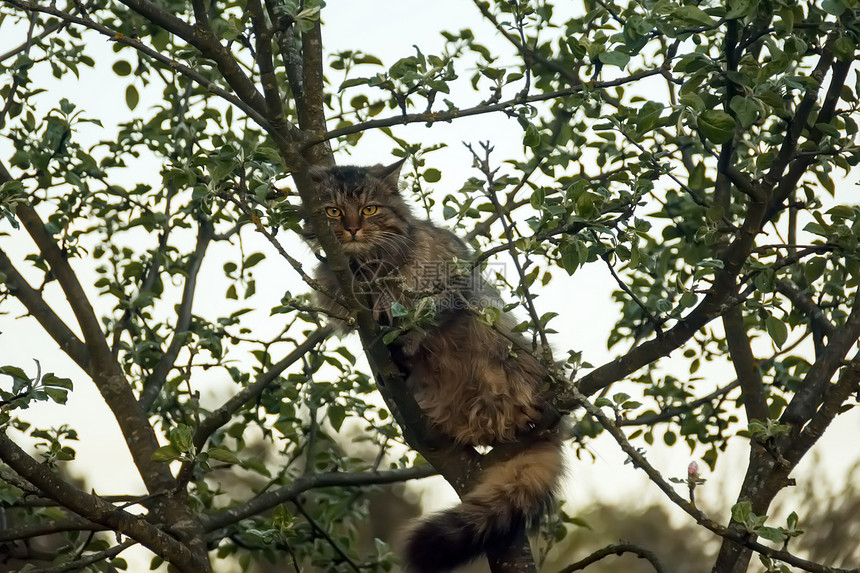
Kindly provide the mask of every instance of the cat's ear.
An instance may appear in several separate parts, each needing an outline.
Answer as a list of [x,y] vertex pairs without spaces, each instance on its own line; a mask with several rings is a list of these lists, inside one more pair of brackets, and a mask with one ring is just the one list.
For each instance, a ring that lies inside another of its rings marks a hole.
[[374,174],[387,185],[396,191],[398,187],[399,180],[402,167],[406,161],[406,157],[388,166],[377,166]]

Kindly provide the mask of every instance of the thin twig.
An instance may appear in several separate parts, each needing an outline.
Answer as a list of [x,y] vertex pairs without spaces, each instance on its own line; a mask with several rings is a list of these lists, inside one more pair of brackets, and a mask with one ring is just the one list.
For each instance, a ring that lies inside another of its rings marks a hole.
[[346,563],[357,573],[361,572],[360,568],[353,560],[328,533],[316,521],[304,508],[301,502],[293,498],[292,502],[298,510],[305,518],[316,532],[324,538],[340,557]]
[[113,559],[122,552],[139,543],[133,539],[127,539],[126,541],[102,551],[94,553],[78,559],[52,567],[28,570],[32,573],[63,573],[69,571],[81,571],[88,565],[101,562],[107,559]]
[[571,573],[582,570],[594,563],[608,556],[615,555],[619,556],[625,553],[631,553],[636,554],[639,558],[647,560],[652,566],[657,573],[664,573],[666,570],[658,558],[653,552],[629,543],[620,543],[608,546],[596,551],[584,558],[563,568],[559,573]]
[[571,391],[574,397],[587,412],[596,418],[604,429],[614,438],[616,442],[629,457],[635,467],[643,470],[654,484],[677,506],[689,515],[700,525],[721,537],[734,541],[764,555],[798,567],[812,573],[860,573],[858,569],[850,570],[830,567],[805,560],[787,552],[770,548],[716,522],[708,517],[698,508],[676,492],[674,488],[628,440],[624,434],[613,421],[587,399],[575,386]]

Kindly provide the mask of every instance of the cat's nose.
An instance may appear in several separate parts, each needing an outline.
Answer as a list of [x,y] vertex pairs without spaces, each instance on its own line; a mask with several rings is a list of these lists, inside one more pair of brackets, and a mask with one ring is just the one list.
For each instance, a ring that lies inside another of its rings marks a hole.
[[359,227],[357,226],[347,226],[346,229],[351,235],[353,239],[355,238],[358,231],[359,231]]

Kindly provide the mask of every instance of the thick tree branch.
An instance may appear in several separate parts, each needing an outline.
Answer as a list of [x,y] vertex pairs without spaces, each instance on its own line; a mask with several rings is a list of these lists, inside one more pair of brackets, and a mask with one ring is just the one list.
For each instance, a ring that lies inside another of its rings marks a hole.
[[28,455],[9,438],[4,431],[0,431],[0,458],[15,471],[57,502],[70,510],[83,517],[134,539],[172,563],[184,573],[197,573],[204,570],[187,547],[174,538],[138,516],[126,512],[95,496],[90,495],[74,487],[50,471],[47,466],[39,463]]
[[63,291],[82,331],[89,356],[89,365],[93,380],[117,420],[135,463],[150,493],[163,491],[171,487],[173,479],[166,465],[153,462],[152,455],[159,446],[153,430],[143,412],[139,407],[121,368],[113,356],[92,306],[67,259],[53,238],[47,231],[35,210],[29,204],[19,204],[16,209],[17,216],[37,246]]
[[[167,69],[176,71],[209,91],[234,105],[270,133],[276,136],[276,131],[269,123],[264,114],[253,107],[234,94],[227,91],[192,68],[178,61],[161,54],[138,39],[117,32],[89,19],[76,16],[62,11],[52,6],[42,6],[26,0],[3,0],[8,3],[25,11],[44,13],[61,19],[65,22],[75,24],[95,31],[107,37],[112,41],[131,47],[161,64]],[[294,126],[287,127],[293,138],[297,138],[301,135]]]
[[[808,119],[817,100],[818,91],[827,69],[822,67],[827,62],[832,61],[832,44],[836,39],[831,35],[823,51],[819,65],[813,73],[812,78],[818,83],[818,87],[812,89],[806,94],[815,96],[811,103],[804,97],[792,122],[790,134],[783,146],[792,141],[789,171],[783,176],[784,169],[779,172],[781,176],[771,199],[765,222],[771,220],[784,207],[784,203],[796,189],[799,181],[808,168],[817,158],[815,154],[794,157],[800,135],[807,126]],[[832,120],[849,72],[854,61],[853,57],[834,62],[829,87],[815,121],[815,125],[809,127],[808,141],[817,145],[825,135],[817,125],[827,124]],[[784,152],[781,148],[777,161]]]
[[809,421],[824,399],[828,385],[850,349],[860,337],[860,290],[854,296],[851,311],[845,324],[838,328],[835,334],[829,340],[824,350],[811,366],[797,392],[786,407],[780,419],[782,423],[789,424],[793,427],[792,436],[796,437],[805,424]]
[[212,30],[200,22],[192,26],[176,16],[147,0],[119,0],[126,6],[145,17],[154,23],[175,34],[202,52],[204,56],[214,61],[223,77],[240,99],[249,105],[258,113],[265,117],[267,108],[264,98],[256,88],[253,82],[243,71],[236,60],[228,49],[222,45]]
[[775,284],[776,290],[791,301],[794,307],[806,314],[809,318],[811,323],[820,330],[822,334],[829,338],[836,334],[837,330],[821,309],[815,302],[788,279],[776,279]]
[[[685,317],[660,337],[645,342],[621,356],[589,373],[578,381],[579,391],[586,395],[591,395],[661,357],[666,356],[686,342],[707,323],[724,313],[729,308],[724,305],[735,288],[736,280],[754,245],[755,238],[759,231],[765,206],[763,202],[750,201],[745,221],[736,234],[735,238],[720,257],[724,267],[717,272],[711,288],[702,301]],[[561,410],[568,410],[576,401],[569,392],[563,392],[556,400]]]
[[758,362],[752,352],[751,343],[740,306],[732,306],[722,317],[730,357],[742,389],[743,402],[748,422],[755,420],[763,421],[769,418],[769,411],[765,395],[764,384],[758,366]]
[[[850,394],[857,391],[860,378],[860,355],[859,353],[843,371],[837,383],[826,390],[821,408],[813,415],[811,420],[798,435],[794,432],[786,438],[773,443],[766,448],[755,443],[751,445],[749,464],[738,500],[751,502],[753,511],[759,515],[765,515],[776,494],[789,484],[789,476],[805,453],[812,447],[837,414],[841,406]],[[720,550],[714,571],[733,571],[746,568],[750,558],[749,544],[743,544],[732,538],[726,537]],[[742,531],[739,524],[732,522],[729,529],[738,532]]]
[[13,265],[4,252],[0,249],[0,273],[6,275],[5,283],[12,295],[16,297],[66,354],[85,372],[90,373],[89,355],[86,346],[45,301],[39,292],[31,287]]
[[794,154],[800,137],[817,102],[819,90],[827,73],[833,62],[833,57],[832,45],[839,36],[838,32],[833,31],[829,36],[816,66],[810,75],[812,81],[797,107],[786,132],[786,136],[780,149],[770,169],[763,179],[763,184],[768,188],[772,188],[779,182]]
[[247,8],[254,29],[256,41],[256,59],[264,94],[268,119],[276,129],[282,129],[287,123],[284,111],[278,82],[275,75],[272,51],[272,37],[273,31],[266,21],[265,14],[260,0],[248,0]]
[[47,523],[39,523],[17,527],[13,527],[4,529],[0,529],[0,543],[32,538],[64,532],[75,531],[101,531],[107,528],[102,525],[83,518],[75,517],[70,518],[52,520]]
[[858,354],[844,368],[836,383],[827,388],[821,406],[801,432],[789,445],[784,454],[785,459],[795,466],[805,454],[818,440],[833,420],[840,412],[841,407],[851,395],[860,392],[860,354]]
[[[190,509],[184,501],[184,493],[173,491],[176,483],[167,464],[154,461],[153,456],[159,445],[153,429],[135,397],[121,367],[113,356],[95,313],[68,260],[54,239],[48,232],[35,210],[28,203],[17,203],[16,215],[32,238],[62,289],[82,331],[88,354],[91,378],[116,419],[138,472],[150,494],[167,494],[151,498],[149,506],[153,518],[168,525],[172,533],[189,544],[197,562],[195,570],[204,573],[210,569],[205,546],[195,535],[196,524],[190,516]],[[84,514],[89,519],[102,523],[91,515]],[[2,176],[9,176],[4,168]]]
[[[301,129],[312,139],[322,138],[326,131],[325,109],[323,95],[325,91],[325,80],[323,72],[323,56],[321,22],[317,18],[311,30],[302,34],[302,84],[301,101],[297,101],[297,110]],[[334,165],[334,160],[330,146],[324,138],[317,144],[307,148],[305,155],[309,163],[315,164]]]

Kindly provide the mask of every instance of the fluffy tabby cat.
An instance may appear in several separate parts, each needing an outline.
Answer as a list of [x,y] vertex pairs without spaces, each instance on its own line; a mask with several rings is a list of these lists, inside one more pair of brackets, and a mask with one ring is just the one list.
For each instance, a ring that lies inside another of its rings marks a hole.
[[[392,352],[415,389],[417,402],[434,426],[465,446],[493,446],[527,436],[540,421],[546,406],[539,389],[547,371],[527,352],[514,349],[524,341],[504,326],[494,328],[479,321],[473,306],[498,303],[497,295],[482,284],[477,273],[459,273],[456,262],[469,260],[468,248],[452,233],[413,215],[397,188],[402,161],[389,166],[313,168],[312,174],[333,230],[349,260],[355,287],[366,289],[378,322],[398,326],[391,307],[396,301],[409,309],[431,297],[433,317],[429,324],[400,336],[392,345]],[[560,445],[556,436],[531,436],[531,447],[484,472],[476,486],[464,496],[460,505],[420,520],[408,533],[405,552],[408,570],[417,573],[446,571],[510,544],[525,523],[536,519],[551,500],[563,467]],[[316,271],[317,279],[332,292],[340,291],[332,272],[323,261]],[[333,311],[344,312],[334,301],[320,294],[318,302]]]

